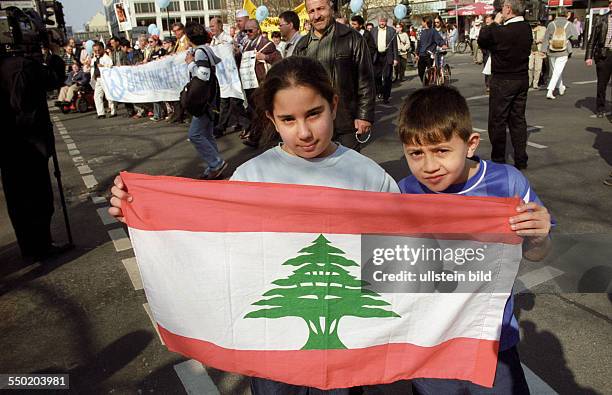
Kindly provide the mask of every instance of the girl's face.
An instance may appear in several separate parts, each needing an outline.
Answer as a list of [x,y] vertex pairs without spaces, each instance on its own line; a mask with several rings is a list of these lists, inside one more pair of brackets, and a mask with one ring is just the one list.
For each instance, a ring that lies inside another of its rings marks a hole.
[[324,97],[312,88],[304,86],[294,86],[286,89],[279,90],[274,97],[273,114],[266,113],[267,117],[272,121],[283,142],[283,149],[290,154],[307,159],[327,157],[332,154],[337,146],[331,142],[332,138],[338,100],[336,95],[331,105]]

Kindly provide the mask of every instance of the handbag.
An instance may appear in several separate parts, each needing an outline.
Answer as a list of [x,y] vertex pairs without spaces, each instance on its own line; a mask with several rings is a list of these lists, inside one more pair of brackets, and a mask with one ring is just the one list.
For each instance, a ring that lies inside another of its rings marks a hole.
[[215,70],[215,66],[209,61],[204,61],[201,66],[208,67],[210,68],[210,74],[209,79],[205,81],[195,76],[185,85],[180,95],[180,101],[181,105],[187,112],[193,116],[200,117],[206,113],[210,116],[212,113],[217,95],[217,80]]

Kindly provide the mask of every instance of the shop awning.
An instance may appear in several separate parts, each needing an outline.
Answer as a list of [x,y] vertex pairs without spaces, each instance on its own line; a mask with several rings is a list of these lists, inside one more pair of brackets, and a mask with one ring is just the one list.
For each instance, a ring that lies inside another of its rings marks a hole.
[[[493,5],[486,4],[484,3],[479,2],[458,8],[457,10],[451,9],[448,13],[453,16],[456,14],[460,16],[478,15],[491,14],[495,11]],[[555,1],[561,1],[557,0]]]

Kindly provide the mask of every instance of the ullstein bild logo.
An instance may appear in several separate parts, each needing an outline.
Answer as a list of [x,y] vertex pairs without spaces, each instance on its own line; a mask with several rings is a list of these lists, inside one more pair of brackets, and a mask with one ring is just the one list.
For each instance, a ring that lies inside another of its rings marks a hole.
[[433,292],[458,293],[493,292],[502,260],[516,253],[516,250],[502,243],[488,243],[472,240],[466,236],[463,240],[455,235],[446,239],[442,235],[399,236],[362,235],[361,263],[362,280],[370,284],[369,289],[376,292],[387,293],[428,293]]

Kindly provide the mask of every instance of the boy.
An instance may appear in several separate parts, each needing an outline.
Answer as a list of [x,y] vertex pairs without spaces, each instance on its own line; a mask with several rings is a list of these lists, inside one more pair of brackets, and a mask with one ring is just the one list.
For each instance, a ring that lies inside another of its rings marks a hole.
[[[524,237],[523,256],[527,259],[534,261],[542,260],[550,250],[549,232],[551,227],[551,217],[520,171],[511,166],[480,159],[474,155],[481,136],[473,132],[469,110],[465,100],[458,91],[451,87],[435,86],[418,90],[407,98],[400,113],[399,124],[399,134],[412,175],[401,180],[399,184],[402,193],[420,194],[425,193],[448,193],[469,196],[521,197],[524,203],[517,207],[517,215],[509,218],[509,226],[520,236]],[[519,338],[518,324],[513,314],[513,296],[506,303],[503,317],[496,375],[493,388],[489,389],[465,381],[436,379],[416,379],[412,381],[414,394],[456,394],[460,393],[481,394],[521,394],[529,392],[516,348]]]

